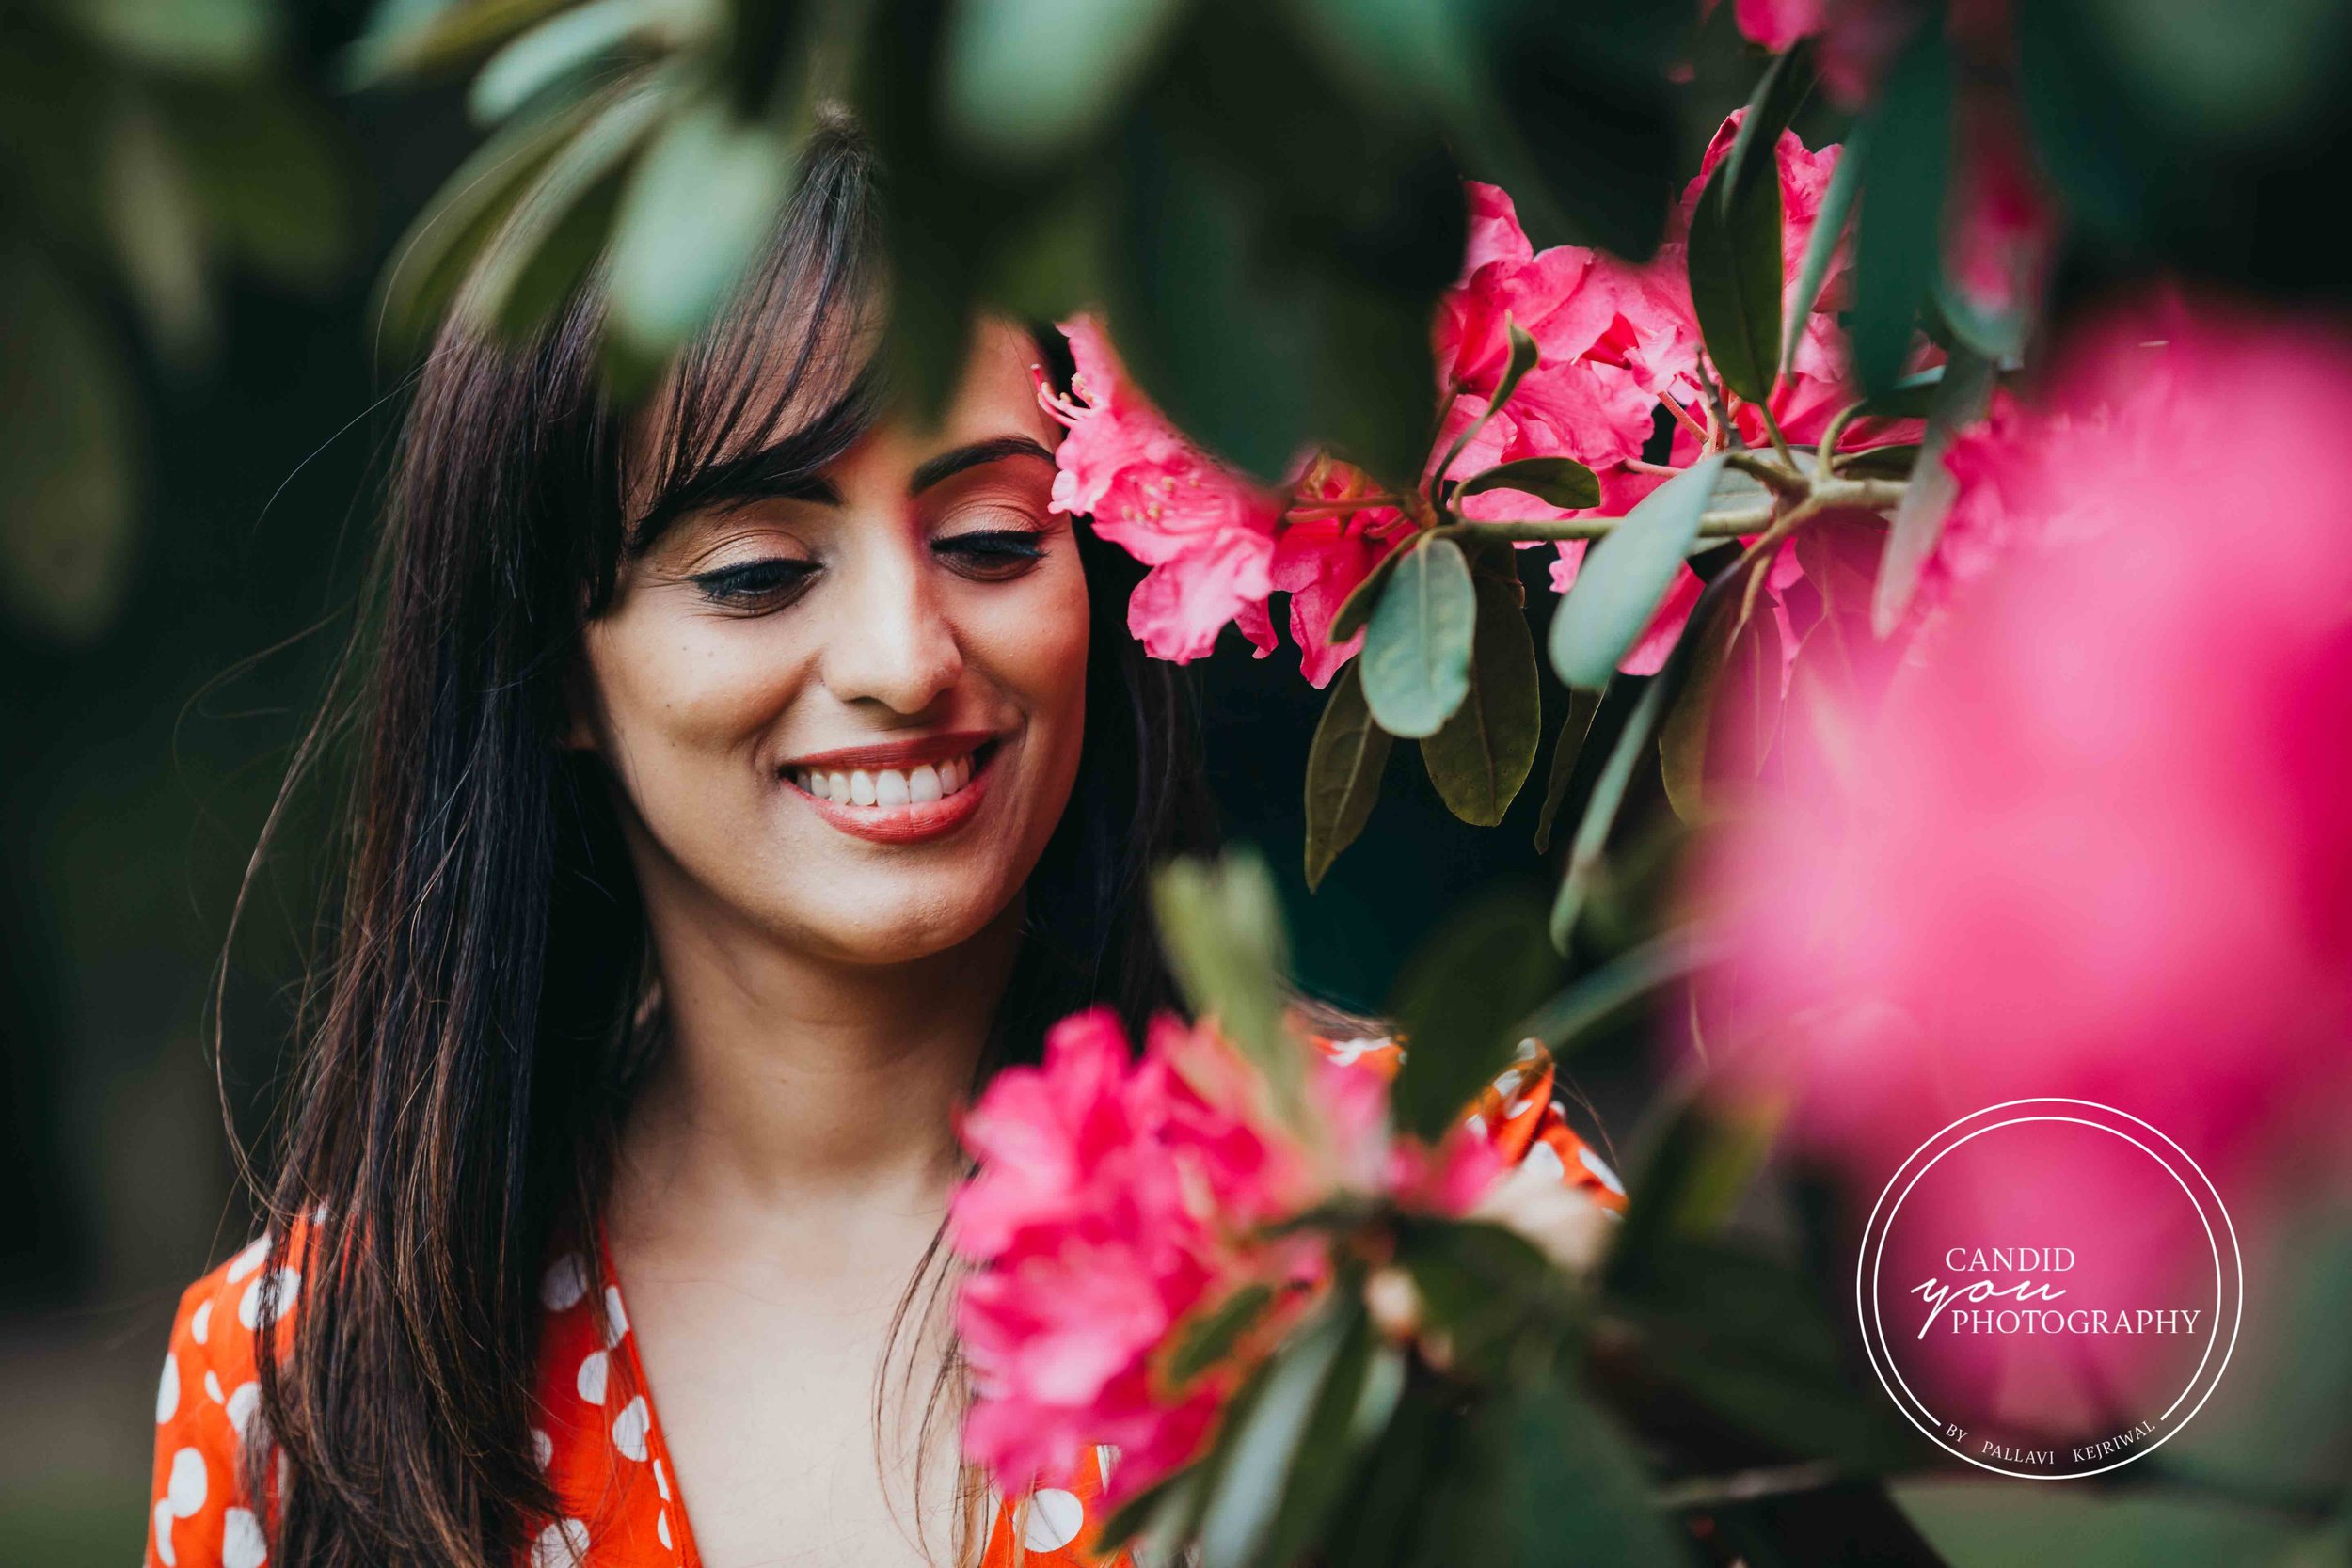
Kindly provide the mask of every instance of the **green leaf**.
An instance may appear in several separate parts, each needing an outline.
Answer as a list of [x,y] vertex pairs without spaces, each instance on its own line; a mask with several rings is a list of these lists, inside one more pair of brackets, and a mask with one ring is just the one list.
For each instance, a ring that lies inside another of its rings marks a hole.
[[1347,595],[1335,614],[1327,638],[1333,644],[1344,642],[1366,626],[1385,589],[1389,578],[1404,556],[1411,551],[1411,542],[1408,538],[1403,546],[1381,558],[1363,580]]
[[1732,146],[1715,168],[1691,218],[1687,273],[1707,351],[1730,391],[1752,403],[1765,403],[1773,384],[1782,344],[1783,213],[1776,152],[1777,138],[1811,87],[1812,74],[1803,48],[1776,55],[1758,83]]
[[[1267,1365],[1262,1390],[1230,1439],[1230,1450],[1200,1526],[1201,1568],[1248,1568],[1287,1563],[1295,1553],[1281,1555],[1285,1536],[1305,1536],[1303,1514],[1320,1511],[1306,1506],[1333,1495],[1326,1467],[1345,1455],[1311,1451],[1310,1434],[1332,1427],[1343,1436],[1354,1409],[1371,1346],[1361,1299],[1351,1291],[1334,1291],[1310,1322],[1295,1332]],[[1307,1497],[1294,1495],[1306,1466],[1323,1470]]]
[[1957,482],[1942,460],[1955,435],[1982,416],[1993,384],[1991,362],[1964,349],[1956,349],[1947,362],[1923,437],[1919,457],[1892,521],[1871,606],[1871,627],[1881,637],[1889,636],[1899,624],[1939,540],[1957,490]]
[[478,124],[502,120],[536,93],[613,53],[649,21],[644,0],[591,0],[562,11],[511,40],[485,62],[470,85],[468,109]]
[[1590,508],[1600,503],[1599,479],[1585,465],[1565,457],[1541,457],[1517,460],[1494,466],[1462,483],[1455,491],[1456,499],[1493,490],[1505,489],[1533,495],[1550,505],[1565,509]]
[[1899,378],[1883,392],[1865,401],[1863,417],[1893,420],[1929,417],[1936,405],[1947,369],[1945,365],[1936,365]]
[[1689,977],[1719,956],[1719,947],[1685,930],[1661,936],[1579,977],[1519,1024],[1519,1033],[1542,1042],[1556,1059],[1566,1056],[1586,1037],[1636,1000]]
[[1553,1379],[1512,1390],[1504,1399],[1511,1428],[1501,1481],[1502,1503],[1521,1546],[1509,1560],[1528,1568],[1578,1568],[1607,1563],[1612,1568],[1684,1568],[1692,1560],[1648,1500],[1648,1484],[1636,1458],[1640,1446],[1584,1392],[1572,1373],[1564,1370]]
[[1470,689],[1460,706],[1437,733],[1422,741],[1422,752],[1430,779],[1453,814],[1473,826],[1499,826],[1532,768],[1541,727],[1539,675],[1532,633],[1528,628],[1519,584],[1482,575],[1476,578],[1477,618]]
[[613,329],[630,348],[658,355],[681,344],[716,316],[761,252],[773,229],[796,165],[795,131],[740,121],[723,102],[710,97],[684,106],[651,142],[631,178],[613,226],[609,284]]
[[1272,1289],[1261,1282],[1242,1286],[1206,1315],[1191,1320],[1184,1327],[1166,1369],[1172,1385],[1180,1387],[1229,1356],[1242,1337],[1261,1320],[1275,1297]]
[[1540,362],[1540,349],[1534,337],[1506,316],[1505,325],[1509,350],[1504,368],[1485,408],[1448,447],[1429,479],[1428,491],[1433,500],[1442,499],[1453,465],[1496,414],[1508,403],[1524,375]]
[[1519,1037],[1511,1031],[1553,990],[1559,962],[1546,942],[1540,904],[1515,893],[1486,898],[1443,926],[1407,964],[1398,982],[1391,1011],[1405,1040],[1404,1059],[1391,1089],[1391,1108],[1399,1128],[1433,1142],[1465,1115],[1478,1091],[1508,1065]]
[[1777,733],[1781,710],[1783,651],[1777,619],[1767,608],[1740,630],[1733,614],[1717,615],[1693,660],[1692,674],[1661,731],[1660,745],[1664,785],[1673,808],[1685,822],[1702,820],[1710,781],[1751,780],[1756,776]]
[[342,73],[346,86],[357,88],[373,86],[396,77],[451,70],[566,7],[564,0],[386,0],[345,56]]
[[1569,694],[1569,706],[1557,735],[1544,800],[1534,837],[1536,853],[1548,854],[1553,826],[1573,778],[1585,736],[1600,701],[1599,693],[1572,689]]
[[93,640],[110,625],[124,593],[136,537],[132,486],[143,466],[132,377],[115,338],[62,277],[28,248],[0,239],[0,472],[8,475],[8,501],[0,511],[0,602],[19,626],[69,645]]
[[1509,1354],[1520,1344],[1559,1277],[1552,1262],[1529,1238],[1503,1224],[1481,1220],[1454,1221],[1421,1219],[1400,1222],[1396,1229],[1398,1261],[1408,1270],[1430,1326],[1447,1337],[1458,1369],[1471,1375],[1508,1375]]
[[1847,228],[1848,220],[1867,168],[1867,125],[1849,135],[1816,214],[1795,287],[1787,303],[1787,317],[1778,362],[1778,374],[1786,375],[1820,295]]
[[1310,749],[1305,784],[1305,879],[1311,892],[1318,886],[1335,860],[1360,833],[1377,799],[1392,738],[1374,721],[1363,696],[1358,664],[1351,661],[1337,677]]
[[1645,629],[1692,545],[1724,463],[1722,454],[1703,458],[1645,498],[1608,535],[1588,548],[1575,580],[1553,614],[1549,653],[1555,670],[1569,686],[1595,690],[1605,685],[1625,653]]
[[[593,215],[609,212],[610,194],[666,104],[655,79],[644,77],[604,102],[597,112],[549,157],[543,172],[516,202],[510,219],[494,234],[454,307],[478,330],[516,336],[537,325],[534,308],[546,301],[548,269],[542,259],[578,232],[573,214],[584,208]],[[584,263],[586,259],[575,248],[566,252]]]
[[1146,69],[1183,10],[1183,0],[967,0],[948,14],[944,78],[944,114],[947,128],[983,156],[1012,165],[1031,164],[1075,146],[1100,128]]
[[1848,324],[1857,378],[1867,394],[1887,388],[1901,375],[1912,350],[1915,322],[1940,271],[1944,211],[1952,150],[1954,102],[1953,65],[1942,28],[1922,26],[1889,73],[1866,126],[1870,148],[1869,188],[1861,206],[1855,239],[1854,306]]
[[262,64],[276,45],[277,17],[267,0],[77,0],[56,10],[83,32],[124,56],[167,72],[241,77]]
[[1865,1387],[1847,1375],[1822,1304],[1809,1281],[1792,1268],[1711,1240],[1684,1237],[1656,1249],[1640,1273],[1621,1279],[1613,1302],[1641,1329],[1644,1358],[1725,1418],[1793,1456],[1826,1458],[1858,1470],[1873,1471],[1912,1449],[1899,1418],[1875,1387]]
[[1728,159],[1719,164],[1692,214],[1689,238],[1689,277],[1692,296],[1707,349],[1730,391],[1752,403],[1763,403],[1769,395],[1781,339],[1781,196],[1777,181],[1757,183],[1734,206],[1729,206]]
[[1726,214],[1738,208],[1756,184],[1779,184],[1777,148],[1780,137],[1808,97],[1817,79],[1809,42],[1802,40],[1772,57],[1753,89],[1732,143],[1720,166],[1727,177],[1722,199]]
[[226,86],[159,83],[156,94],[216,245],[266,275],[290,283],[319,288],[334,280],[353,248],[356,179],[346,135],[339,122],[294,90],[258,83]]
[[[2006,1568],[2024,1561],[2082,1563],[2106,1568],[2204,1568],[2208,1565],[2273,1563],[2312,1527],[2266,1510],[2209,1497],[2113,1494],[2091,1487],[2022,1486],[1943,1479],[1923,1479],[1896,1483],[1891,1489],[1902,1510],[1953,1568]],[[2314,1560],[2343,1562],[2342,1552]]]
[[1463,551],[1448,538],[1422,541],[1403,555],[1367,624],[1365,642],[1358,660],[1365,696],[1375,721],[1392,736],[1418,738],[1436,734],[1468,694],[1478,599]]
[[1568,952],[1574,930],[1599,870],[1602,851],[1635,768],[1661,717],[1671,685],[1661,673],[1644,682],[1627,720],[1599,772],[1571,844],[1569,860],[1553,903],[1549,925],[1552,945],[1562,955]]
[[1287,942],[1273,879],[1255,851],[1235,847],[1215,862],[1180,857],[1158,871],[1152,891],[1161,941],[1186,1000],[1196,1016],[1214,1016],[1222,1029],[1265,1075],[1286,1112],[1296,1114],[1304,1058],[1283,1022],[1283,972],[1287,959]]
[[210,345],[212,320],[206,265],[209,233],[183,153],[150,104],[133,99],[114,117],[103,174],[104,211],[121,270],[165,356],[187,362]]
[[[617,100],[608,93],[549,106],[545,113],[516,120],[494,135],[444,182],[440,192],[398,243],[382,277],[374,313],[394,346],[412,351],[428,342],[489,243],[505,230],[522,200],[580,130]],[[637,112],[652,108],[648,100]]]

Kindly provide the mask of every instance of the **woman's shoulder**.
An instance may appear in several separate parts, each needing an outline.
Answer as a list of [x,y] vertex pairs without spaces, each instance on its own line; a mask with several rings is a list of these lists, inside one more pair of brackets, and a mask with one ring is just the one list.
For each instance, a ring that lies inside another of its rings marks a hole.
[[263,1314],[284,1322],[299,1291],[299,1274],[283,1261],[288,1253],[265,1234],[185,1288],[175,1315],[157,1388],[155,1455],[147,1562],[169,1568],[254,1568],[263,1560],[263,1535],[259,1515],[249,1505],[255,1494],[244,1473],[248,1430],[260,1408],[258,1338]]

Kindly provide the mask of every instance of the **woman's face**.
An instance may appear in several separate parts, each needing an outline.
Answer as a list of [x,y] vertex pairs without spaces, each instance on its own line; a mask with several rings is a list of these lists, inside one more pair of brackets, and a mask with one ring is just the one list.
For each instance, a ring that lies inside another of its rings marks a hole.
[[639,874],[655,917],[736,923],[814,957],[882,964],[937,954],[976,935],[1014,900],[1063,814],[1081,755],[1089,596],[1068,517],[1048,510],[1057,427],[1037,405],[1030,373],[1035,345],[1013,327],[992,324],[979,334],[961,388],[936,431],[882,421],[801,494],[757,496],[678,518],[644,555],[627,563],[611,609],[589,625],[573,743],[596,750],[615,778]]

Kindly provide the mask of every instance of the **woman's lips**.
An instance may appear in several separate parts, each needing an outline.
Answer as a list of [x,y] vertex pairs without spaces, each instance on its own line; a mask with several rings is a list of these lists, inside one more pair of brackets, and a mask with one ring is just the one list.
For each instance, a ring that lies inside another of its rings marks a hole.
[[[845,832],[878,843],[906,843],[937,837],[953,831],[975,813],[988,786],[997,745],[993,739],[955,754],[894,767],[790,766],[782,770],[786,781],[825,821]],[[818,761],[849,756],[849,752],[823,754]]]

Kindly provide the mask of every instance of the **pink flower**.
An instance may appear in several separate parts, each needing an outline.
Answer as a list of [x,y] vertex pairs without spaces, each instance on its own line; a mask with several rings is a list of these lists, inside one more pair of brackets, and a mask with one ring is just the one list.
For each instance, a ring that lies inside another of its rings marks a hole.
[[[1844,308],[1850,262],[1842,252],[1825,280],[1802,335],[1789,372],[1769,398],[1772,414],[1791,444],[1819,444],[1832,418],[1855,396],[1836,312]],[[1784,288],[1793,291],[1840,149],[1834,145],[1809,152],[1794,133],[1784,131],[1773,150],[1782,192]],[[1649,376],[1678,402],[1696,401],[1701,335],[1686,289],[1672,293],[1646,279],[1657,313],[1648,337],[1661,351],[1649,364]],[[1669,589],[1649,626],[1620,663],[1628,674],[1652,674],[1662,667],[1703,588],[1695,573],[1684,569]],[[1727,117],[1709,142],[1699,172],[1685,188],[1669,247],[1676,277],[1685,265],[1682,240],[1708,178],[1731,148],[1743,110]],[[1603,499],[1594,515],[1620,516],[1662,482],[1664,475],[1621,467],[1602,473]],[[1848,427],[1838,450],[1851,451],[1918,439],[1919,421],[1862,420]],[[1747,444],[1761,449],[1770,441],[1762,411],[1734,397],[1729,412]],[[1564,594],[1572,584],[1587,546],[1581,540],[1561,543],[1551,575],[1554,588]],[[1775,561],[1768,583],[1773,602],[1802,575],[1795,553],[1786,549]],[[1674,467],[1687,466],[1701,453],[1700,435],[1688,420],[1678,426],[1671,455]],[[1783,651],[1793,660],[1797,643],[1790,638]]]
[[1222,626],[1268,596],[1280,500],[1200,452],[1133,388],[1098,322],[1082,316],[1062,325],[1077,366],[1070,399],[1040,392],[1045,407],[1070,428],[1059,448],[1051,504],[1057,511],[1092,517],[1094,531],[1152,568],[1130,600],[1129,626],[1153,656],[1184,663],[1208,653]]
[[1070,430],[1057,451],[1053,508],[1090,518],[1095,532],[1152,568],[1129,601],[1129,626],[1152,656],[1184,663],[1208,654],[1226,624],[1236,623],[1263,657],[1277,643],[1267,601],[1278,589],[1290,594],[1289,619],[1309,681],[1322,688],[1359,644],[1329,645],[1327,628],[1342,601],[1409,529],[1393,506],[1350,512],[1319,507],[1295,518],[1285,515],[1293,501],[1320,502],[1372,496],[1375,489],[1359,470],[1315,456],[1285,493],[1258,487],[1185,439],[1133,386],[1097,320],[1082,316],[1062,324],[1078,367],[1070,397],[1040,389],[1041,403]]
[[[1049,1034],[1042,1066],[1004,1069],[963,1119],[961,1133],[979,1168],[952,1202],[950,1243],[977,1267],[962,1288],[957,1322],[977,1386],[964,1445],[1009,1489],[1018,1489],[1089,1443],[1111,1443],[1123,1449],[1114,1490],[1127,1497],[1195,1457],[1248,1367],[1310,1304],[1330,1271],[1318,1236],[1264,1239],[1258,1229],[1346,1188],[1374,1194],[1394,1176],[1405,1200],[1454,1213],[1477,1197],[1498,1164],[1491,1152],[1449,1146],[1434,1163],[1391,1151],[1386,1129],[1386,1085],[1376,1076],[1319,1056],[1306,1062],[1314,1123],[1295,1132],[1273,1116],[1263,1079],[1213,1028],[1155,1020],[1139,1060],[1108,1008],[1066,1019]],[[1275,1287],[1278,1301],[1266,1327],[1222,1365],[1178,1387],[1165,1366],[1189,1321],[1249,1283]]]
[[[2334,1148],[2352,1095],[2352,460],[2336,433],[2352,407],[2352,348],[2325,328],[2158,302],[2082,333],[2037,405],[2009,404],[1965,467],[1973,501],[2011,538],[2032,541],[1951,610],[1931,664],[1906,670],[1881,720],[1831,710],[1824,742],[1708,861],[1697,884],[1735,934],[1737,961],[1724,988],[1744,1049],[1735,1083],[1794,1100],[1802,1136],[1882,1179],[1911,1148],[1951,1118],[2011,1097],[2077,1095],[2144,1117],[2182,1143],[2221,1181],[2300,1151]],[[2259,446],[2214,436],[2261,429]]]

